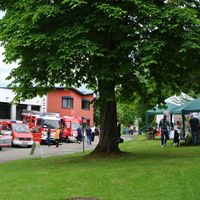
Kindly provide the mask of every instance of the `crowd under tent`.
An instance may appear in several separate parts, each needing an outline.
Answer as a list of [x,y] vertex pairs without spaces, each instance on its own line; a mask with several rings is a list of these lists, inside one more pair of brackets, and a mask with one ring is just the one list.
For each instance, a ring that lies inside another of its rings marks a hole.
[[182,105],[175,108],[171,111],[173,115],[179,114],[182,115],[183,128],[184,134],[185,132],[185,115],[187,114],[200,112],[200,98],[196,98],[198,99],[195,99]]

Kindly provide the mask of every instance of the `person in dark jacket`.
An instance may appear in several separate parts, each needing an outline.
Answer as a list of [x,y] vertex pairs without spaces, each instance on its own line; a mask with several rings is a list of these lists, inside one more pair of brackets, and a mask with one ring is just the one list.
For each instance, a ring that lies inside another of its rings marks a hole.
[[117,142],[119,143],[123,143],[124,140],[121,138],[121,124],[122,123],[118,122],[117,127]]
[[91,142],[92,137],[91,139],[92,135],[92,129],[88,126],[86,130],[87,142],[88,145],[92,145],[92,140]]
[[50,128],[48,128],[47,135],[47,141],[49,148],[51,145],[51,132]]
[[162,148],[164,146],[166,146],[167,142],[167,141],[169,138],[169,134],[170,124],[168,120],[167,121],[167,116],[165,113],[163,116],[163,120],[162,118],[159,123],[159,127],[161,130],[161,144]]
[[82,127],[80,125],[77,130],[77,142],[80,143],[81,143],[82,139]]
[[190,123],[192,138],[192,145],[197,145],[198,143],[198,131],[199,119],[195,117],[194,118],[193,114],[189,122]]

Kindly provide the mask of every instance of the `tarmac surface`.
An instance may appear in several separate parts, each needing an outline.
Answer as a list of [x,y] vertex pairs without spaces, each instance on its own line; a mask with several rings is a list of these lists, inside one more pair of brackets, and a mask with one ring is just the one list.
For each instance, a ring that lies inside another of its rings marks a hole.
[[[87,150],[91,150],[95,148],[98,143],[98,137],[95,137],[95,141],[91,144],[93,145],[87,145],[87,143],[86,142],[82,143],[62,143],[57,149],[55,145],[51,145],[49,148],[48,145],[36,145],[35,148],[17,147],[2,148],[2,150],[0,152],[0,163],[8,162],[8,161],[32,158],[36,158],[40,157],[43,158],[51,156],[57,156],[61,155],[72,154],[78,152],[82,152]],[[125,140],[123,141],[133,140],[133,136],[131,135],[124,135],[121,137]],[[33,153],[32,155],[30,154]]]

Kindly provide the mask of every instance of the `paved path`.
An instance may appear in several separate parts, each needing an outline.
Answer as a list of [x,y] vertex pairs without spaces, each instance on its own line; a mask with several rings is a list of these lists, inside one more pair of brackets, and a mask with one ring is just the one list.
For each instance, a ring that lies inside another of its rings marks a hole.
[[[44,156],[48,157],[50,156],[54,156],[70,154],[77,152],[83,152],[83,144],[73,143],[64,143],[57,148],[53,144],[50,148],[46,145],[41,145],[36,147],[33,155],[31,156],[30,157],[31,148],[24,148],[20,147],[10,148],[3,148],[0,152],[0,163],[7,162],[9,161],[23,159],[40,157]],[[85,150],[94,149],[98,143],[98,138],[96,137],[95,136],[95,140],[92,145],[87,145],[85,142],[84,145]],[[128,135],[124,135],[122,136],[125,141],[132,140],[133,138],[133,136]]]

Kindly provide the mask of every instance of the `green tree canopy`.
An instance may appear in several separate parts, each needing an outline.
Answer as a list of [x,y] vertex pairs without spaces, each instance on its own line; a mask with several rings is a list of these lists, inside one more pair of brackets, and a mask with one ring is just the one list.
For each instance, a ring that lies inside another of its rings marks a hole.
[[129,99],[140,96],[141,101],[150,101],[160,102],[172,93],[190,88],[199,92],[199,82],[200,40],[199,0],[173,0],[169,1],[145,0],[104,0],[100,1],[88,0],[31,0],[27,1],[21,0],[0,0],[0,9],[5,10],[6,14],[0,23],[0,40],[6,51],[6,62],[18,61],[19,67],[10,72],[13,80],[11,85],[17,93],[17,98],[22,99],[33,97],[37,94],[41,95],[54,88],[56,82],[65,87],[78,86],[82,83],[86,83],[99,93],[101,124],[101,137],[95,152],[119,152],[117,140],[117,117],[115,92],[119,91],[122,96]]

